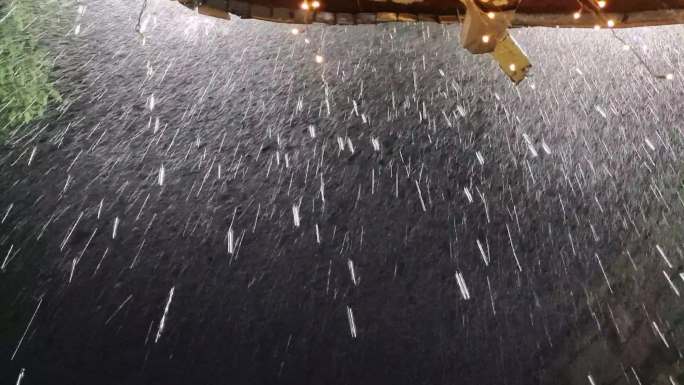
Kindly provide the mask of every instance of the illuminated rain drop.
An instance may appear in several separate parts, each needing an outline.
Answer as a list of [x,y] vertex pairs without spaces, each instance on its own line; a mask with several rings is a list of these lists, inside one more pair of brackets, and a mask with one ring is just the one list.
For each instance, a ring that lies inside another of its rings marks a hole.
[[166,319],[171,303],[174,294],[175,286],[170,289],[167,300],[162,317],[159,323],[158,329],[156,334],[154,342],[157,343],[160,339],[162,335],[163,331],[165,327]]

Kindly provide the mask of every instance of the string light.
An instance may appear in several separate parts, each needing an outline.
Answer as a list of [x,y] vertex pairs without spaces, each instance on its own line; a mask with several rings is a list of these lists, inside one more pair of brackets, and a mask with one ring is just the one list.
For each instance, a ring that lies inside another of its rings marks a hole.
[[323,56],[317,54],[316,56],[315,54],[315,62],[319,64],[323,63],[324,59]]
[[573,16],[574,19],[577,20],[581,17],[581,12],[578,11],[574,13]]
[[606,1],[605,0],[601,0],[597,2],[597,3],[600,9],[601,8],[605,8],[606,4]]
[[515,70],[516,72],[516,65],[513,63],[512,62],[509,66],[510,71],[514,72]]
[[320,1],[315,0],[310,3],[307,1],[305,1],[300,4],[300,8],[303,10],[310,10],[311,8],[316,9],[320,8],[321,4]]
[[292,30],[291,28],[291,33],[294,35],[298,35],[300,31],[298,29],[294,28]]
[[615,24],[614,20],[611,19],[607,21],[607,25],[609,28],[613,28],[615,25]]
[[665,76],[667,80],[672,80],[674,79],[674,75],[671,73],[669,73]]
[[488,35],[483,35],[482,38],[482,42],[485,43],[489,43],[490,39],[490,36]]
[[487,14],[490,19],[494,19],[496,15],[495,14],[494,12],[490,12]]

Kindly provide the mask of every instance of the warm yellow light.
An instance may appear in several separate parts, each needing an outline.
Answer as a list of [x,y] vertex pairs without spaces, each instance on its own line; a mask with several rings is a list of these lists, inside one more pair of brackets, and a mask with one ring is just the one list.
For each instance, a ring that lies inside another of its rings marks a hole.
[[494,12],[490,12],[487,14],[490,19],[494,19],[496,15],[495,14]]
[[309,10],[309,4],[306,2],[302,2],[300,6],[302,10]]
[[510,72],[511,71],[513,72],[516,71],[516,65],[513,63],[509,65]]
[[323,63],[324,59],[321,55],[316,55],[315,58],[315,62],[320,64]]
[[612,19],[607,21],[607,26],[610,28],[614,27],[615,25],[614,19],[613,21]]
[[577,12],[576,12],[573,14],[573,18],[576,20],[580,18],[581,17],[581,13],[579,11]]
[[489,43],[490,39],[490,36],[488,35],[483,35],[482,38],[482,42],[487,43]]
[[320,6],[321,5],[319,1],[313,1],[311,5],[314,9],[318,9]]
[[291,31],[291,32],[293,35],[297,35],[299,34],[299,30],[295,28],[294,27]]
[[606,1],[602,0],[598,1],[597,3],[599,7],[600,8],[604,8],[606,5]]
[[594,26],[595,31],[596,30],[600,30],[601,29],[600,24],[599,26],[598,24]]

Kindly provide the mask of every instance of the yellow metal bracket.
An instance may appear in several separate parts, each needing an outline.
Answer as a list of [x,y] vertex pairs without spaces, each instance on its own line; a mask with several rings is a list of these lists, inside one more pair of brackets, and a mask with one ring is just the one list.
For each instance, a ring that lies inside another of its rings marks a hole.
[[503,72],[516,84],[517,84],[526,78],[528,72],[531,67],[531,64],[527,56],[510,34],[506,33],[503,39],[498,41],[494,50],[491,54],[494,59],[499,65]]
[[501,12],[485,12],[472,0],[461,0],[465,6],[467,11],[461,28],[461,45],[473,54],[490,53],[505,74],[516,84],[523,80],[526,76],[531,64],[527,56],[507,31],[515,15],[515,9]]

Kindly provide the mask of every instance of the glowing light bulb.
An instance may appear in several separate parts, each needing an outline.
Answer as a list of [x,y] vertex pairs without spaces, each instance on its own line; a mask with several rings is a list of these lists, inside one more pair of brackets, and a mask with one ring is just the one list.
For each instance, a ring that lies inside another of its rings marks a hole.
[[575,12],[573,15],[573,17],[576,21],[577,20],[581,17],[581,12],[577,11],[579,12]]
[[319,1],[313,1],[311,5],[314,9],[318,9],[320,6],[321,5]]
[[315,55],[315,62],[319,64],[323,63],[324,59],[321,55]]
[[309,10],[309,4],[306,2],[302,2],[300,6],[302,10]]
[[596,30],[600,30],[601,28],[601,26],[597,24],[594,26],[595,31]]
[[495,14],[494,12],[490,12],[487,14],[490,19],[494,19],[496,15]]
[[297,35],[299,34],[299,30],[295,28],[294,27],[291,31],[291,32],[293,35]]
[[599,7],[600,8],[605,8],[606,4],[606,1],[605,0],[601,0],[597,2],[597,4]]
[[510,71],[514,72],[515,70],[516,72],[516,65],[513,63],[512,62],[509,66]]
[[674,79],[674,75],[672,73],[668,73],[667,75],[666,73],[666,79],[668,80],[672,80]]
[[613,21],[612,19],[607,21],[607,25],[609,28],[613,28],[615,25],[614,19]]
[[482,38],[482,42],[485,43],[489,43],[490,39],[490,36],[488,35],[483,35]]

